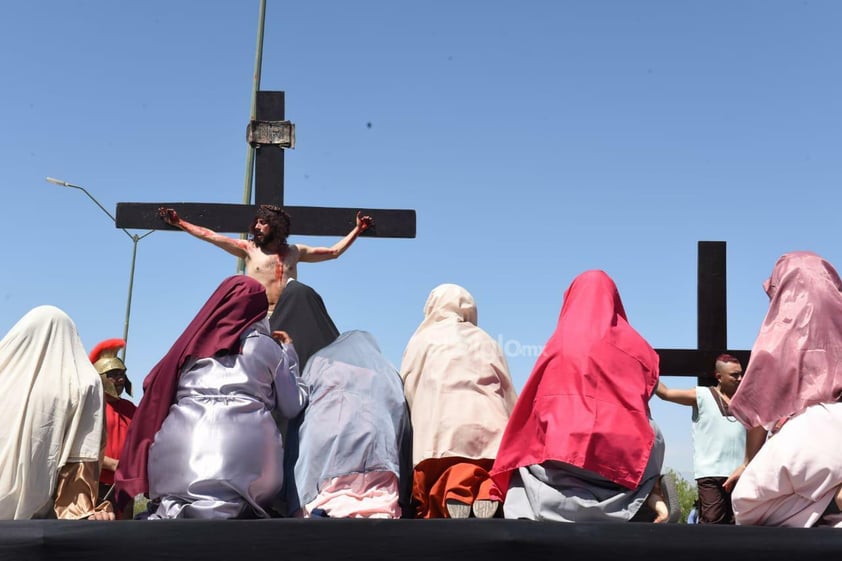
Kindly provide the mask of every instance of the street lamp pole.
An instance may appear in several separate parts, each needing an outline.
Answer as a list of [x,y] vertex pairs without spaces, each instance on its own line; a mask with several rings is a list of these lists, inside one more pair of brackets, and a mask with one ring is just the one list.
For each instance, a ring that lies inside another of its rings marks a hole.
[[[128,342],[128,335],[132,301],[133,287],[137,249],[137,245],[139,241],[154,232],[154,230],[150,230],[142,235],[133,234],[131,237],[133,243],[133,247],[130,271],[130,276],[128,286],[128,291],[126,309],[124,322],[123,337],[124,341]],[[125,363],[125,356],[126,346],[121,349],[121,357]]]
[[[256,120],[257,104],[257,97],[260,86],[262,68],[263,42],[265,22],[266,0],[260,0],[256,52],[251,97],[250,119],[252,123]],[[252,188],[254,172],[255,148],[250,144],[248,144],[244,181],[243,204],[248,205],[252,203]],[[238,258],[237,263],[237,273],[244,273],[245,263],[243,258]],[[246,235],[241,233],[241,239],[246,239]]]
[[[133,246],[129,280],[127,302],[124,322],[123,339],[128,343],[128,337],[132,300],[137,248],[138,242],[156,230],[150,230],[141,235],[133,234],[124,228],[119,228],[132,240]],[[50,177],[46,177],[46,181],[53,184],[69,188],[80,190],[106,214],[116,226],[116,218],[91,194],[84,187]],[[121,357],[125,362],[126,346],[120,351]]]

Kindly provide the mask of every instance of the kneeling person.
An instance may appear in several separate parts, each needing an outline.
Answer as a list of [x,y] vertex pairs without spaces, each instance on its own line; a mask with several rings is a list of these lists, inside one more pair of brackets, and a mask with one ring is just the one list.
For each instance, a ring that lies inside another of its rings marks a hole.
[[[167,354],[154,368],[144,383],[144,395],[130,429],[115,479],[124,499],[145,492],[160,504],[149,518],[199,518],[206,519],[268,517],[268,509],[283,483],[283,440],[271,414],[274,409],[287,419],[298,414],[307,403],[307,389],[298,376],[297,356],[285,334],[277,332],[270,335],[266,314],[268,305],[265,290],[259,282],[245,276],[237,276],[224,280]],[[277,337],[282,344],[278,345],[271,336]]]
[[425,305],[425,317],[405,348],[401,369],[407,400],[413,418],[413,501],[417,518],[468,518],[472,512],[476,517],[489,518],[496,514],[499,503],[492,500],[490,471],[516,398],[507,363],[499,344],[477,325],[477,306],[471,294],[461,286],[443,283],[431,292]]
[[410,513],[408,508],[410,473],[411,427],[400,378],[397,371],[382,354],[372,335],[363,331],[349,331],[311,357],[303,374],[303,380],[311,389],[310,405],[305,412],[299,431],[299,455],[295,468],[295,484],[301,509],[297,514],[306,517],[316,516],[366,518],[397,518]]
[[577,276],[566,292],[557,327],[538,360],[517,402],[505,432],[492,472],[496,492],[505,498],[504,517],[575,522],[667,521],[670,514],[660,488],[660,475],[664,452],[664,440],[650,414],[648,403],[658,381],[658,357],[654,350],[629,324],[615,283],[603,271],[589,271]]

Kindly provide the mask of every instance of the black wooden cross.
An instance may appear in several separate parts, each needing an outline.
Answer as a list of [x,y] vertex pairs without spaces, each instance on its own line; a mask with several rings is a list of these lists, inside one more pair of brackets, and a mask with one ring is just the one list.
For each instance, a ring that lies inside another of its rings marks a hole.
[[698,384],[704,386],[715,385],[716,381],[712,373],[716,356],[727,352],[740,360],[743,370],[747,367],[750,354],[749,350],[728,350],[727,343],[726,253],[726,242],[699,241],[698,246],[697,315],[697,349],[655,349],[660,357],[660,373],[664,376],[698,376]]
[[[276,143],[258,143],[255,161],[255,204],[173,203],[117,203],[116,224],[117,228],[148,229],[178,229],[165,223],[158,215],[158,210],[161,206],[174,208],[184,219],[217,232],[236,233],[246,232],[260,204],[284,205],[284,148]],[[357,210],[374,218],[375,224],[361,235],[368,237],[414,238],[416,233],[416,215],[414,210],[400,210],[297,206],[284,206],[291,219],[291,235],[345,236],[354,226]],[[256,121],[276,126],[284,121],[284,91],[258,91],[257,96]]]

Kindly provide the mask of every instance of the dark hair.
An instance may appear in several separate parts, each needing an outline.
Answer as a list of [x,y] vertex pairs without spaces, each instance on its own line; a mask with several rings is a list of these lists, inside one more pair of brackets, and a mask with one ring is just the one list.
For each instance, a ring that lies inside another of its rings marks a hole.
[[265,221],[270,227],[272,236],[278,239],[283,248],[287,245],[287,238],[290,232],[290,217],[281,207],[273,205],[264,204],[259,206],[254,218],[249,228],[249,233],[254,234],[254,230],[258,219]]

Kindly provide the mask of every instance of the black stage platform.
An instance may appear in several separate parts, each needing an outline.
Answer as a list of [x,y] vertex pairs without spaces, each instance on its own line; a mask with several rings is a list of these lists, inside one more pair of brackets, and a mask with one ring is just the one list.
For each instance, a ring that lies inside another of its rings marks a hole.
[[556,561],[581,560],[595,561],[704,560],[739,561],[750,559],[773,561],[829,560],[838,558],[842,549],[842,531],[830,528],[794,529],[706,526],[634,524],[569,524],[500,520],[285,520],[243,521],[128,521],[106,522],[80,521],[0,521],[0,560],[58,560],[159,561],[188,559],[237,561],[266,560],[382,560],[397,561],[416,560],[505,561],[549,559]]

